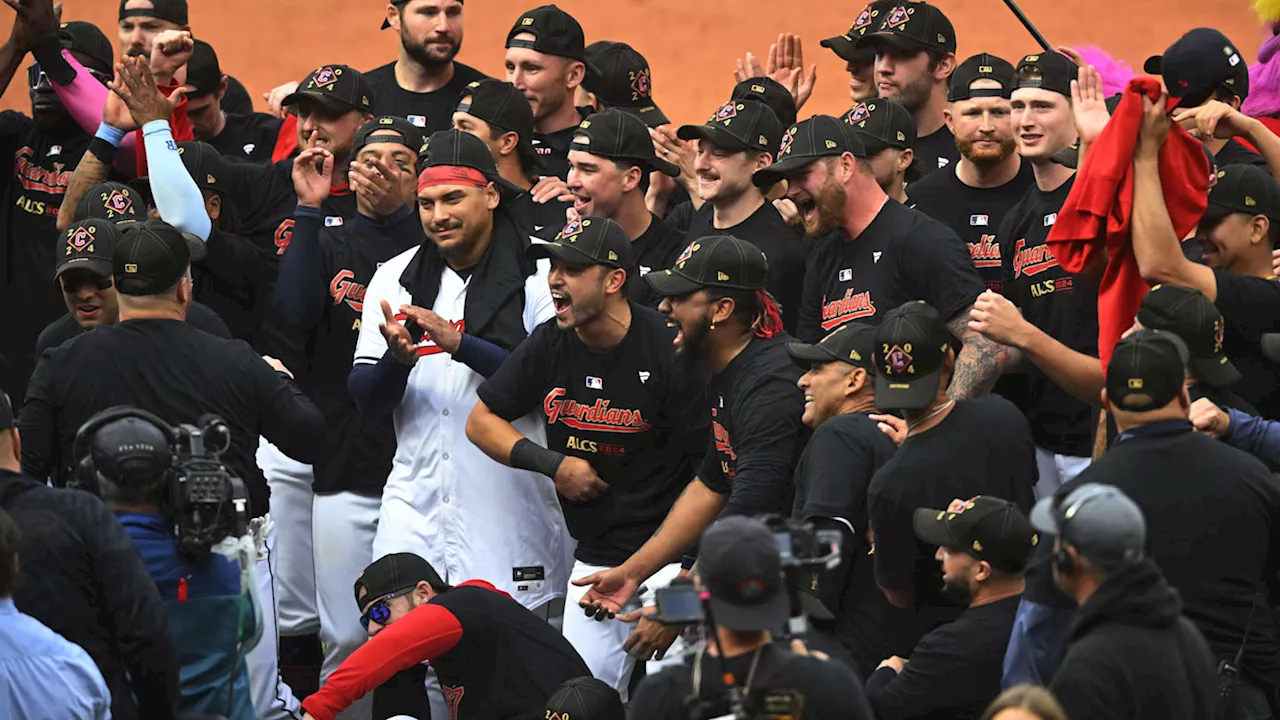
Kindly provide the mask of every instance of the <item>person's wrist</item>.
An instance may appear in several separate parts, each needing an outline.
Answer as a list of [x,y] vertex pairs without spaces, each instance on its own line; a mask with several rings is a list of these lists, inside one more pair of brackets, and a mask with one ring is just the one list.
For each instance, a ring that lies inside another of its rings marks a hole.
[[1255,118],[1237,112],[1238,118],[1233,118],[1234,122],[1241,130],[1241,134],[1257,145],[1256,139],[1259,137],[1259,131],[1271,132],[1262,122]]

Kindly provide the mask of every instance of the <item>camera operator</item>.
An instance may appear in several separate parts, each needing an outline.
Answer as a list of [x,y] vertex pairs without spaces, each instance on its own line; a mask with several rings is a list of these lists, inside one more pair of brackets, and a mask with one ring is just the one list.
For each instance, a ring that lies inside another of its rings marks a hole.
[[663,670],[640,683],[630,707],[631,720],[665,720],[669,718],[714,718],[732,714],[740,719],[762,717],[766,707],[770,715],[805,719],[872,720],[872,714],[858,681],[849,669],[811,654],[798,640],[789,650],[774,642],[771,633],[786,625],[791,614],[790,594],[784,582],[782,554],[774,533],[761,520],[733,515],[717,522],[703,534],[693,578],[704,600],[705,621],[716,638],[683,665]]
[[[253,599],[242,592],[240,559],[212,553],[213,543],[237,535],[232,498],[224,495],[220,504],[229,511],[187,516],[192,504],[187,499],[196,480],[179,468],[182,438],[175,429],[148,413],[127,407],[108,409],[90,419],[76,436],[82,471],[89,476],[132,540],[164,602],[168,623],[178,653],[180,682],[179,712],[186,714],[224,715],[230,720],[252,720],[254,716],[243,653],[254,643],[260,622],[255,619]],[[243,500],[243,483],[224,478],[227,490],[237,483]]]
[[209,412],[224,418],[232,434],[225,461],[248,486],[251,517],[267,513],[269,490],[253,458],[259,434],[302,463],[314,461],[320,448],[314,439],[325,435],[323,416],[293,383],[291,374],[276,360],[258,356],[242,341],[219,339],[183,323],[191,300],[190,250],[181,232],[162,221],[154,220],[126,226],[112,258],[121,322],[73,338],[43,355],[32,378],[19,424],[24,436],[22,455],[24,473],[36,478],[52,477],[56,486],[66,484],[73,467],[73,439],[83,423],[97,411],[129,403],[153,413],[168,422],[192,422]]

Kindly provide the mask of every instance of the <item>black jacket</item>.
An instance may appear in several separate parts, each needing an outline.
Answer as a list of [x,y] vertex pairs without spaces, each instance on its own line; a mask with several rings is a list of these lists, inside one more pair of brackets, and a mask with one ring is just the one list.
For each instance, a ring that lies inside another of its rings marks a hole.
[[129,536],[104,503],[86,492],[51,488],[11,471],[0,469],[0,506],[13,518],[21,533],[19,581],[14,594],[15,607],[84,649],[94,659],[112,694],[112,716],[118,720],[175,718],[179,691],[178,666],[161,598]]
[[1219,696],[1215,660],[1200,632],[1181,615],[1182,601],[1150,559],[1116,569],[1080,608],[1065,657],[1049,686],[1071,718],[1094,720],[1207,720],[1217,717]]

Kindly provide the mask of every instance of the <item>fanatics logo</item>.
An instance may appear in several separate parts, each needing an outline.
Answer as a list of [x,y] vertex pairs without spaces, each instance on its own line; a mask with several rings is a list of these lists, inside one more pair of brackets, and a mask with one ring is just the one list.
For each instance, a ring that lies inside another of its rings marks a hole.
[[882,251],[873,251],[872,256],[873,254],[873,263],[878,263],[878,262],[882,255]]
[[603,390],[603,383],[601,378],[592,376],[586,376],[586,388],[598,390]]
[[247,143],[242,148],[246,155],[251,154],[256,148],[256,144],[252,143]]
[[648,382],[646,381],[650,378],[651,374],[649,371],[642,371],[638,371],[638,376],[643,385]]
[[839,281],[843,282],[852,280],[852,270],[847,268],[839,271]]
[[950,162],[949,158],[943,157],[938,157],[938,168],[944,168],[948,166]]
[[985,227],[989,225],[989,216],[984,214],[976,214],[970,216],[970,226],[980,226]]

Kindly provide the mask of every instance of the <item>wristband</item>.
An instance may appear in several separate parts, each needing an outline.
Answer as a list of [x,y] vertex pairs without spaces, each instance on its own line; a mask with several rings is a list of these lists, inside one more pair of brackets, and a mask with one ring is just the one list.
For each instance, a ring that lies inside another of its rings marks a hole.
[[566,458],[563,454],[550,450],[539,445],[526,438],[521,438],[513,447],[510,452],[510,464],[512,468],[534,471],[544,475],[554,480],[559,467]]
[[95,133],[95,137],[103,140],[109,143],[113,146],[118,147],[127,135],[127,132],[103,122]]
[[113,165],[119,148],[107,140],[100,137],[94,137],[89,146],[88,151],[103,164],[109,166]]

